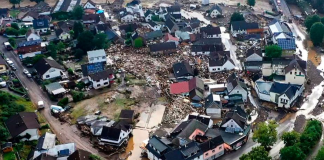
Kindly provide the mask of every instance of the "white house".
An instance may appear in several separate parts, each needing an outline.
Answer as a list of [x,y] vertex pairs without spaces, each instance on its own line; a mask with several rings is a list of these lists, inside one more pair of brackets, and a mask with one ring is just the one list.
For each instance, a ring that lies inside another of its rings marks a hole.
[[113,72],[113,70],[109,69],[107,70],[106,70],[92,74],[91,74],[88,76],[89,80],[92,84],[93,88],[96,89],[102,88],[110,85],[110,82],[115,78]]
[[[11,116],[10,118],[5,121],[5,124],[10,134],[11,138],[24,137],[21,139],[22,141],[29,140],[36,140],[39,138],[39,134],[38,134],[40,126],[39,121],[38,123],[38,118],[35,112],[20,112],[16,114]],[[28,140],[27,138],[29,137],[25,137],[28,133],[30,136]]]
[[209,5],[209,0],[202,0],[202,5]]
[[208,65],[209,72],[213,73],[214,72],[220,72],[226,70],[231,70],[235,69],[235,65],[232,59],[226,56],[222,56],[224,57],[212,58],[210,58],[209,61],[209,67]]
[[88,62],[90,63],[94,63],[101,62],[106,63],[107,58],[104,49],[101,49],[99,50],[88,51],[87,53],[88,57]]
[[219,5],[215,5],[217,4],[214,5],[210,8],[209,13],[211,18],[218,18],[218,16],[222,15],[222,10]]
[[227,112],[225,116],[225,119],[224,117],[221,124],[221,128],[224,128],[225,130],[225,132],[232,133],[241,133],[245,130],[247,122],[247,115],[244,110],[241,107],[237,107],[231,111]]
[[135,18],[134,14],[128,13],[129,12],[125,13],[120,16],[121,18],[121,22],[131,22],[135,21],[136,17]]
[[227,90],[229,98],[229,100],[233,100],[234,101],[239,100],[243,100],[243,102],[246,102],[247,100],[248,91],[247,93],[247,87],[243,80],[242,80],[237,77],[235,73],[234,73],[228,77],[227,80]]
[[37,34],[32,32],[32,30],[30,30],[26,33],[26,37],[27,41],[39,40],[42,38]]
[[273,75],[274,75],[273,80],[278,82],[285,83],[289,83],[299,85],[303,85],[305,81],[306,77],[306,69],[307,63],[296,56],[292,57],[294,58],[274,58],[273,57],[272,62],[263,63],[262,66],[262,74],[267,77]]
[[96,9],[96,2],[95,4],[92,0],[88,0],[83,6],[84,9]]
[[206,114],[212,118],[221,118],[222,104],[221,100],[220,95],[216,95],[211,93],[211,94],[208,95],[205,99],[205,106],[204,106],[206,110]]
[[262,61],[263,59],[261,48],[252,47],[248,49],[246,53],[246,60],[247,62],[252,61]]
[[30,11],[28,12],[20,19],[24,22],[31,22],[36,19],[38,18],[39,14],[37,12],[33,11]]
[[302,95],[303,89],[304,91],[304,86],[302,85],[294,85],[287,83],[270,82],[266,82],[261,80],[257,80],[255,84],[255,89],[258,95],[258,96],[261,100],[270,102],[274,103],[278,105],[278,107],[288,108],[292,107],[292,106],[298,97],[298,96]]
[[146,23],[147,22],[152,21],[152,16],[156,14],[150,10],[147,10],[144,15]]
[[161,27],[161,25],[156,23],[152,21],[148,22],[149,27],[154,31],[161,30],[162,25]]
[[129,139],[129,135],[132,131],[132,126],[128,124],[126,124],[120,121],[121,122],[118,122],[111,127],[108,127],[104,126],[99,140],[100,140],[99,144],[106,144],[116,146],[121,146],[125,141]]
[[200,33],[202,33],[203,37],[206,38],[221,38],[221,32],[220,27],[213,27],[212,25],[208,25],[205,27],[201,27],[200,29]]
[[63,73],[64,67],[63,66],[59,64],[54,60],[43,58],[44,59],[40,59],[35,65],[34,63],[34,67],[37,73],[43,80],[56,78],[63,77],[65,76],[64,71]]

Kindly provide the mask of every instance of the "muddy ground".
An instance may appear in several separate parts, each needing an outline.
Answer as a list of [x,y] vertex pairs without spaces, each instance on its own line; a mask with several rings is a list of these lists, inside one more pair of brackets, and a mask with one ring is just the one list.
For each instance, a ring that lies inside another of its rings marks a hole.
[[321,71],[317,69],[315,65],[310,61],[308,61],[307,64],[307,79],[309,79],[311,83],[309,84],[306,83],[305,86],[305,93],[306,95],[310,94],[312,89],[316,86],[320,84],[324,79],[321,75],[320,76]]
[[306,119],[305,115],[299,115],[298,117],[297,115],[294,125],[294,131],[301,133],[302,133],[306,123]]

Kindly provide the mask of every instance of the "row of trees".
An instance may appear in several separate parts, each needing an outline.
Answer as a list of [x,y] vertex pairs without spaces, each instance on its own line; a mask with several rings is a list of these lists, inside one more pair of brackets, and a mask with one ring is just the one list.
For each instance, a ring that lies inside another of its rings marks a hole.
[[308,33],[309,31],[310,38],[314,45],[317,46],[321,44],[322,44],[324,36],[324,17],[322,17],[322,18],[317,15],[311,15],[313,16],[308,16],[305,21],[305,26]]
[[270,122],[265,122],[259,123],[253,135],[253,140],[261,144],[259,147],[256,147],[252,149],[253,150],[246,154],[243,154],[240,158],[240,160],[271,160],[271,158],[268,154],[268,150],[269,151],[271,146],[277,141],[277,131],[276,129],[278,125],[277,125],[275,121],[268,121]]
[[[281,137],[285,144],[285,147],[280,150],[280,154],[282,159],[293,160],[305,160],[307,155],[311,152],[312,149],[315,145],[320,139],[322,134],[322,126],[320,121],[316,120],[310,120],[312,121],[308,121],[307,125],[303,133],[299,135],[299,133],[294,131],[290,132],[285,132]],[[322,155],[318,155],[319,157]]]
[[25,110],[25,107],[21,105],[18,105],[15,101],[18,99],[6,92],[2,92],[1,90],[0,95],[0,118],[0,142],[4,141],[9,137],[9,133],[4,124],[5,121],[11,116],[17,113],[17,112],[21,112]]

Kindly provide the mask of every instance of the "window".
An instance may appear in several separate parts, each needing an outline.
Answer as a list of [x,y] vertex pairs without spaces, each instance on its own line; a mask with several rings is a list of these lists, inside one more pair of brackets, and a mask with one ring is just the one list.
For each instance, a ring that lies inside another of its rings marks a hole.
[[297,72],[295,72],[295,75],[297,75]]
[[101,84],[97,84],[97,87],[101,86],[99,85]]
[[50,76],[51,75],[46,75],[46,78],[49,78]]
[[105,56],[102,56],[102,59],[105,59]]
[[233,128],[233,125],[231,125],[231,128]]
[[292,72],[289,73],[292,74]]
[[220,70],[220,68],[217,69]]
[[219,149],[222,149],[222,146],[220,146]]
[[214,151],[216,150],[212,150],[212,153],[216,152]]
[[205,156],[208,156],[208,153],[206,153]]
[[108,85],[108,82],[105,82],[104,85]]
[[299,72],[299,75],[301,75],[301,72]]
[[239,91],[236,92],[239,93]]
[[217,69],[214,68],[211,70],[215,71]]

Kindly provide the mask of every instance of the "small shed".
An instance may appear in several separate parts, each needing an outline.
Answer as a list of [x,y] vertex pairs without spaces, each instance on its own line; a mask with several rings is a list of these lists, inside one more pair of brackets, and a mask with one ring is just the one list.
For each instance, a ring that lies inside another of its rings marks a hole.
[[62,94],[66,92],[66,91],[60,83],[56,82],[49,84],[45,86],[46,89],[48,93],[54,95],[54,96]]
[[7,142],[3,144],[2,143],[1,148],[2,152],[5,153],[12,152],[13,151],[12,142]]
[[119,115],[119,120],[125,122],[129,124],[133,123],[134,119],[134,110],[121,110],[120,117]]

